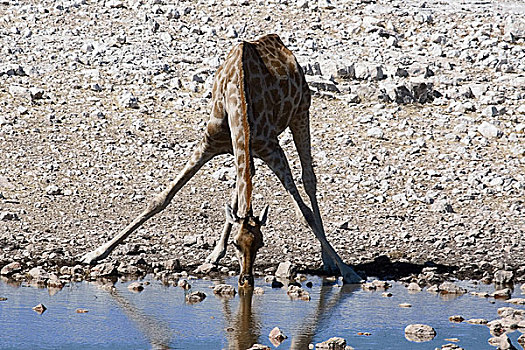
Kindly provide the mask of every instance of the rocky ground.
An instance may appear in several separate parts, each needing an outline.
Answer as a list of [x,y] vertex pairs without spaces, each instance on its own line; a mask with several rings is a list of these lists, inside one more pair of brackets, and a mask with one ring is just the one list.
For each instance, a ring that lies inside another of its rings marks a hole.
[[[525,5],[518,1],[410,1],[276,0],[252,1],[74,0],[70,1],[2,0],[0,4],[0,262],[4,274],[16,278],[53,274],[61,278],[113,273],[153,271],[160,275],[170,271],[193,270],[210,253],[224,222],[223,207],[234,183],[232,157],[214,158],[176,197],[170,207],[145,224],[96,269],[75,266],[78,257],[111,238],[147,205],[148,201],[176,176],[202,134],[210,109],[210,90],[214,72],[234,43],[274,32],[294,51],[314,91],[311,126],[321,209],[328,237],[345,260],[370,274],[399,278],[414,275],[421,284],[446,271],[444,277],[493,278],[495,270],[499,279],[525,281],[525,19]],[[258,162],[254,204],[257,211],[267,202],[271,207],[269,226],[265,227],[265,245],[258,256],[257,271],[273,271],[279,262],[289,259],[305,271],[320,268],[320,247],[312,233],[299,224],[281,185],[267,167]],[[289,132],[281,138],[297,179],[301,171]],[[218,270],[233,273],[238,266],[231,250]]]

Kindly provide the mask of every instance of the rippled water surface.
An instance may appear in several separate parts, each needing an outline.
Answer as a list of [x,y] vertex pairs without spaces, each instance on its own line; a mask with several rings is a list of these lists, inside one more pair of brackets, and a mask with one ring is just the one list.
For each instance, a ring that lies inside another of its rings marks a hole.
[[[496,349],[487,344],[491,334],[486,326],[448,322],[448,316],[461,315],[465,318],[484,318],[490,320],[497,318],[497,308],[505,306],[524,308],[498,300],[481,298],[468,295],[446,299],[425,291],[410,295],[402,284],[394,283],[390,290],[392,297],[383,297],[380,291],[370,292],[357,288],[323,285],[323,280],[317,277],[309,277],[314,287],[305,289],[311,293],[311,301],[291,300],[284,289],[272,289],[263,280],[257,280],[255,285],[264,287],[265,294],[224,299],[214,296],[210,288],[212,281],[191,280],[192,290],[202,290],[209,296],[201,303],[190,305],[185,303],[185,291],[176,287],[167,287],[154,280],[140,294],[127,290],[128,282],[116,282],[116,290],[110,292],[94,283],[73,283],[51,296],[48,290],[25,286],[17,287],[0,282],[0,297],[6,297],[7,301],[0,301],[0,349],[32,349],[36,348],[65,349],[75,348],[120,349],[170,348],[175,349],[246,349],[256,342],[274,347],[267,338],[271,329],[278,325],[288,337],[278,348],[308,349],[308,344],[320,342],[334,336],[344,337],[348,344],[357,349],[433,349],[447,343],[447,338],[459,338],[458,344],[466,349]],[[404,328],[411,323],[425,323],[435,328],[438,334],[432,341],[421,343],[409,342],[404,336]],[[463,284],[471,291],[493,291],[492,287]],[[43,303],[48,309],[40,316],[31,307]],[[517,331],[509,335],[513,344],[518,347],[516,339],[521,333]],[[400,308],[399,303],[411,303],[412,308]],[[226,283],[236,286],[236,278],[231,278]],[[88,313],[76,313],[79,308],[87,309]],[[519,296],[519,288],[515,288],[515,296]],[[368,336],[357,334],[368,331]]]

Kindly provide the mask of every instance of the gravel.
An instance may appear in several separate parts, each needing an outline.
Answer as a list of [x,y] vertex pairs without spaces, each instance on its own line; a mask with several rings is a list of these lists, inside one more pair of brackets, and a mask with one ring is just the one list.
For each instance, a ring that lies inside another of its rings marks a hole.
[[[222,7],[220,0],[182,1],[174,5],[164,1],[8,0],[0,4],[0,269],[16,261],[22,265],[10,277],[23,279],[33,267],[57,276],[63,266],[72,267],[61,277],[83,279],[93,270],[76,264],[76,258],[109,240],[178,174],[201,135],[210,111],[210,92],[214,72],[235,43],[275,31],[295,54],[308,75],[314,95],[311,111],[312,147],[318,181],[318,196],[328,238],[346,262],[370,273],[367,266],[389,262],[406,268],[383,273],[383,277],[398,278],[438,266],[453,267],[424,275],[491,280],[497,270],[513,272],[513,282],[524,281],[525,153],[525,30],[523,2],[515,1],[325,1],[233,1]],[[96,269],[94,275],[112,275],[120,271],[172,273],[173,267],[190,272],[208,256],[223,227],[223,204],[228,202],[233,183],[231,156],[211,160],[176,197],[170,207],[146,223]],[[254,204],[256,213],[266,204],[271,204],[270,220],[264,231],[266,243],[257,256],[256,273],[287,260],[303,271],[321,267],[320,246],[311,232],[299,223],[281,185],[267,167],[256,161]],[[300,178],[300,166],[289,131],[280,137],[296,178]],[[238,268],[232,248],[221,262],[229,273]]]

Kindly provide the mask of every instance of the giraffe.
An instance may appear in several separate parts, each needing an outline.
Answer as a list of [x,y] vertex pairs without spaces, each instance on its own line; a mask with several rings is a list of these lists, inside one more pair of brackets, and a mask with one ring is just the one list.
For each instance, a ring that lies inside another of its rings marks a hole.
[[[241,42],[232,49],[216,72],[212,92],[212,109],[204,135],[179,175],[167,188],[154,198],[134,220],[111,240],[81,258],[82,262],[91,264],[107,257],[114,248],[152,216],[166,208],[175,195],[197,172],[202,166],[214,157],[221,154],[233,154],[236,171],[236,181],[230,204],[226,204],[226,222],[216,246],[206,261],[217,264],[225,254],[228,240],[235,225],[233,240],[240,266],[239,286],[253,287],[253,267],[257,251],[264,245],[261,227],[265,225],[268,214],[267,205],[259,217],[254,216],[252,208],[252,180],[255,170],[253,159],[257,157],[263,160],[277,176],[296,206],[297,214],[311,229],[321,244],[324,267],[333,272],[339,271],[345,283],[359,283],[362,279],[352,268],[345,264],[326,238],[316,196],[316,179],[312,164],[309,118],[311,94],[303,72],[295,57],[276,34],[270,34],[250,42]],[[311,209],[303,200],[293,179],[287,159],[277,138],[286,128],[290,129],[301,162],[303,186],[310,201]]]

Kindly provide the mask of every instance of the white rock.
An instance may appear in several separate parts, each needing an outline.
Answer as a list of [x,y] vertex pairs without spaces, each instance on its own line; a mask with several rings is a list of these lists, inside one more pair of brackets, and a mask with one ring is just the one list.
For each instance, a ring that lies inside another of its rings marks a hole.
[[370,137],[374,138],[381,139],[384,137],[384,131],[379,127],[372,127],[367,130],[367,136]]
[[488,139],[501,137],[502,136],[502,132],[494,125],[488,122],[484,121],[481,125],[478,126],[478,132],[484,137]]

